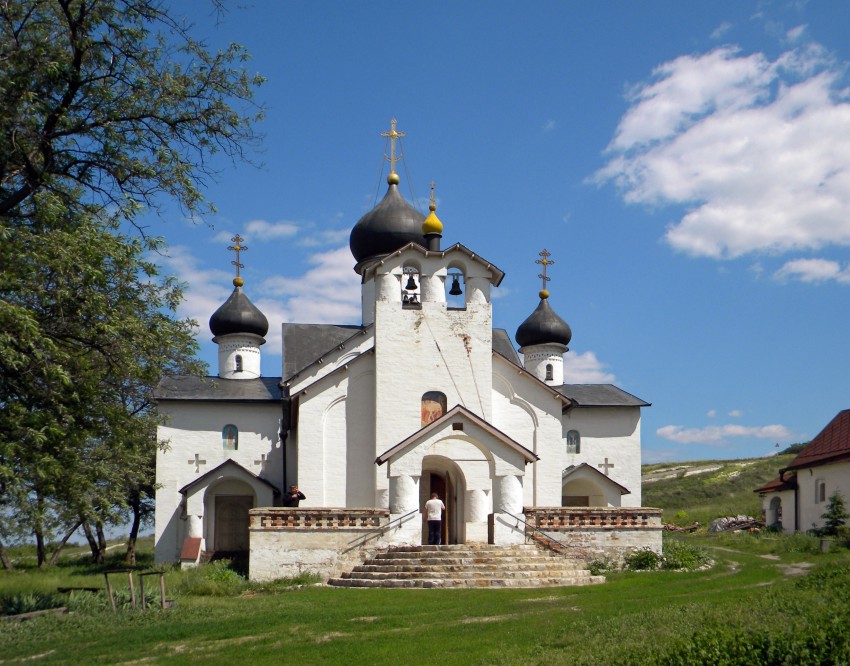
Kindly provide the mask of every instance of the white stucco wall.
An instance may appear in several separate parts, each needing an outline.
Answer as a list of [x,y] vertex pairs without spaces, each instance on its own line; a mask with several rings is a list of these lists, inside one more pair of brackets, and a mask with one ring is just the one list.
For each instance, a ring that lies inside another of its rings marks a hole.
[[[841,493],[845,502],[845,507],[850,507],[850,462],[839,462],[797,471],[798,516],[797,529],[803,531],[822,526],[824,521],[821,516],[827,509],[830,496],[837,491]],[[816,493],[818,482],[823,482],[825,486],[825,501],[819,501]]]
[[[641,507],[641,472],[640,407],[608,407],[574,408],[563,415],[561,469],[585,463],[605,473],[604,463],[606,459],[614,466],[608,468],[608,477],[630,490],[630,494],[621,495],[621,507]],[[567,453],[566,434],[573,429],[579,431],[581,438],[580,454]]]
[[[180,489],[230,459],[267,480],[280,490],[283,484],[283,458],[278,436],[281,411],[280,403],[274,402],[260,404],[228,402],[163,401],[159,405],[160,412],[166,417],[166,424],[158,428],[158,440],[167,443],[165,450],[158,451],[156,466],[157,485],[155,516],[155,557],[157,562],[172,561],[178,557],[186,533],[186,517],[182,515]],[[222,430],[227,423],[235,425],[239,432],[237,451],[225,450],[222,446]],[[203,463],[196,465],[194,461],[196,453]]]

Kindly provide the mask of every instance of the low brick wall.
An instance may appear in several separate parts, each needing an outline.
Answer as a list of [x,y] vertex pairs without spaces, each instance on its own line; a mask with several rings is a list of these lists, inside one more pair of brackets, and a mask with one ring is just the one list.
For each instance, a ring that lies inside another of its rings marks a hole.
[[606,557],[620,562],[626,553],[642,549],[650,549],[660,554],[662,550],[662,509],[639,507],[604,508],[600,507],[525,507],[525,519],[529,526],[526,530],[527,539],[534,540],[534,527],[567,546],[578,556],[588,559]]
[[392,517],[388,510],[366,508],[362,509],[318,508],[285,508],[275,507],[250,510],[250,579],[260,581],[296,576],[302,573],[315,573],[326,579],[332,577],[361,563],[375,552],[391,544],[419,543],[421,532],[421,518],[418,512],[400,523],[396,522],[379,533],[372,531],[388,525]]

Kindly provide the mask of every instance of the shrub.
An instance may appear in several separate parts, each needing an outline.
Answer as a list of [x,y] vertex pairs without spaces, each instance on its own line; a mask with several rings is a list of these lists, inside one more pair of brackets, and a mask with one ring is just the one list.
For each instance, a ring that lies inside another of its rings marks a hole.
[[615,562],[606,557],[601,559],[595,559],[587,563],[588,569],[592,575],[603,575],[607,573],[616,571],[618,568]]
[[54,593],[48,593],[33,592],[29,593],[21,593],[0,597],[0,615],[15,615],[37,611],[63,607],[65,604],[65,598],[61,595]]
[[696,570],[711,563],[711,559],[704,549],[678,541],[670,541],[664,543],[663,560],[661,564],[662,568],[672,570]]
[[649,549],[641,549],[627,554],[624,558],[624,568],[633,571],[649,571],[657,569],[661,561],[661,556],[657,553]]
[[248,582],[238,573],[230,568],[230,562],[219,560],[190,569],[183,574],[176,585],[176,591],[183,594],[198,596],[229,596],[238,594],[245,590]]

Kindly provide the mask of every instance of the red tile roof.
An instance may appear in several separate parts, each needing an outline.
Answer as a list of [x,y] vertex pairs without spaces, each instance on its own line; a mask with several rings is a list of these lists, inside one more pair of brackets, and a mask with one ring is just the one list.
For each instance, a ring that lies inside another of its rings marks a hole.
[[844,460],[850,459],[850,409],[839,412],[833,419],[792,461],[786,469],[791,470],[816,466]]
[[789,474],[788,477],[783,480],[782,478],[778,478],[753,491],[762,494],[773,492],[777,492],[796,489],[796,474]]

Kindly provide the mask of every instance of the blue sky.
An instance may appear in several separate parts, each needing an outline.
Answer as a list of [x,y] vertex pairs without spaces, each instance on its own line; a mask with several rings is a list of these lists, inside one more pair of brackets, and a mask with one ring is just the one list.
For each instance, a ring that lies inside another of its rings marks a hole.
[[494,300],[494,321],[512,334],[537,305],[539,252],[546,247],[552,255],[550,303],[574,330],[564,369],[567,382],[610,382],[654,404],[643,412],[644,462],[757,456],[814,436],[847,403],[850,378],[850,75],[850,5],[843,3],[769,2],[380,2],[362,3],[253,0],[215,18],[204,3],[176,3],[176,14],[191,8],[196,34],[215,46],[236,40],[254,56],[249,66],[268,78],[257,97],[267,108],[262,144],[252,157],[261,167],[225,163],[206,193],[219,209],[204,225],[187,220],[172,208],[146,222],[171,245],[162,267],[189,285],[182,314],[199,320],[202,355],[215,373],[216,358],[206,321],[231,290],[230,237],[239,232],[250,249],[243,255],[245,290],[273,323],[264,352],[263,374],[280,375],[280,321],[359,323],[359,282],[348,247],[349,230],[385,193],[384,139],[392,116],[405,133],[401,192],[426,210],[429,181],[434,180],[445,245],[460,241],[507,272]]

